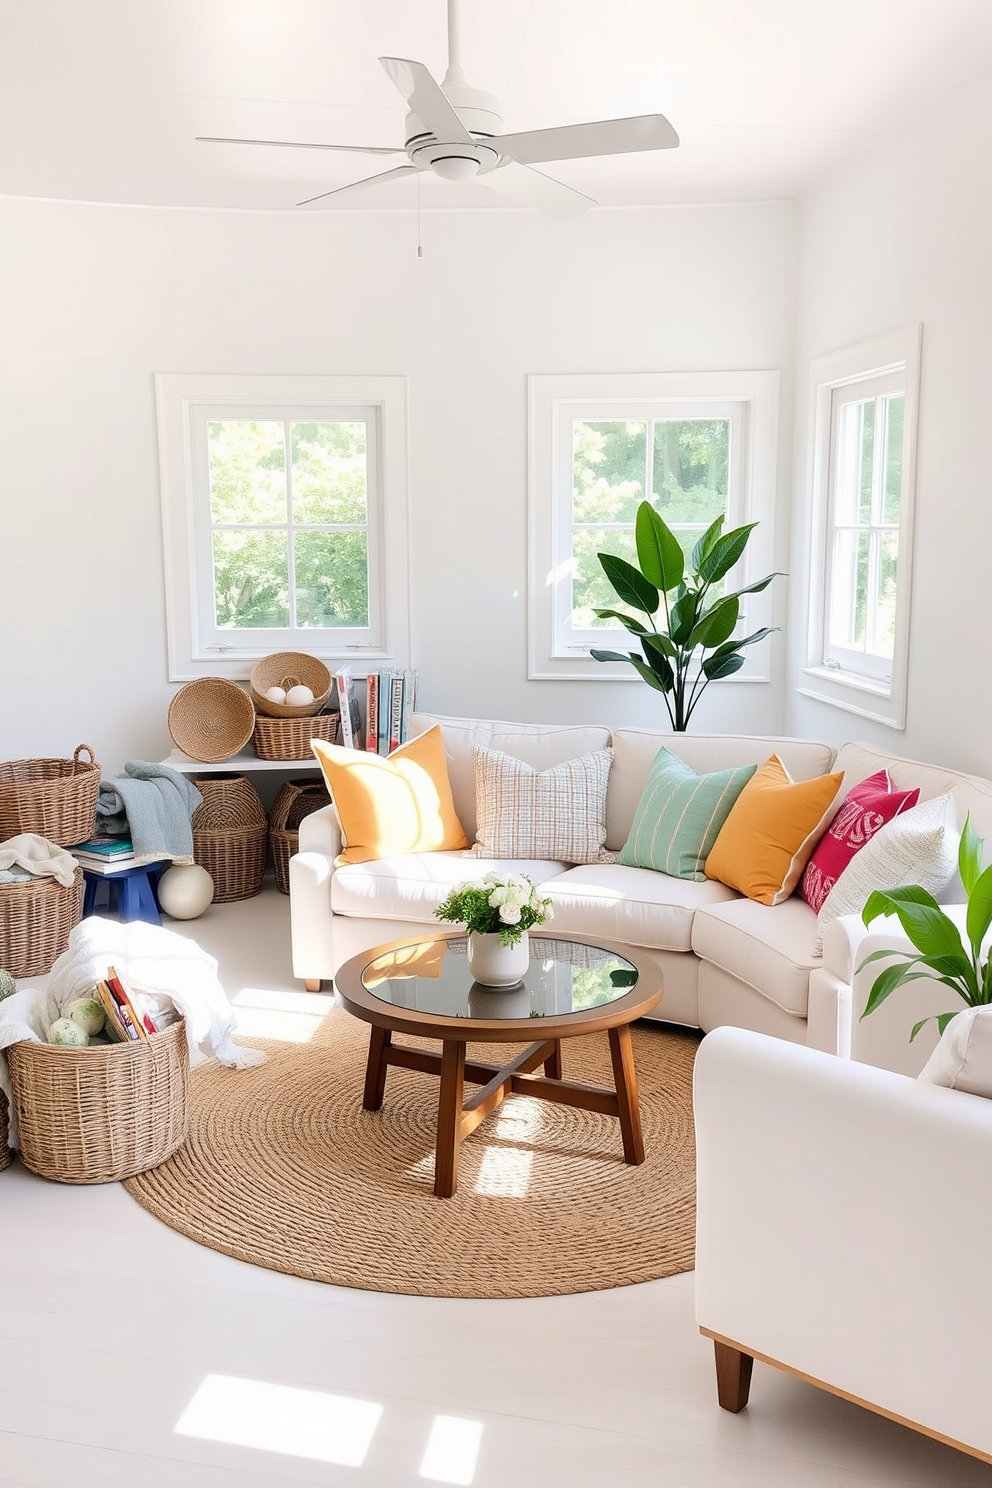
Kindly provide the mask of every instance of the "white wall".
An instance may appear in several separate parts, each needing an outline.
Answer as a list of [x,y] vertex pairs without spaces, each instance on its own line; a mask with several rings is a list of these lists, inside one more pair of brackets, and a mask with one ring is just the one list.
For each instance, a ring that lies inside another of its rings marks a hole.
[[[128,757],[160,758],[169,750],[162,569],[152,374],[157,371],[406,374],[411,394],[412,660],[421,670],[421,706],[437,711],[542,720],[662,723],[663,705],[640,683],[526,681],[525,380],[528,373],[757,367],[783,370],[781,470],[789,470],[791,426],[789,391],[795,308],[796,211],[786,204],[598,212],[563,226],[520,212],[434,214],[424,219],[425,258],[416,258],[415,225],[409,213],[241,214],[147,210],[7,200],[0,204],[0,276],[3,336],[0,460],[6,626],[0,652],[0,756],[64,754],[85,739],[111,773]],[[696,715],[697,728],[779,732],[784,712],[783,641],[776,637],[775,682],[713,687]],[[777,568],[786,568],[788,532],[782,523]]]
[[801,208],[794,503],[789,683],[797,683],[802,657],[802,576],[807,566],[807,449],[810,358],[909,323],[923,322],[923,356],[907,728],[896,731],[791,692],[786,717],[788,731],[838,742],[851,737],[872,740],[895,752],[989,775],[992,769],[992,511],[987,443],[992,405],[992,199],[989,155],[992,132],[992,73],[985,71],[806,197]]

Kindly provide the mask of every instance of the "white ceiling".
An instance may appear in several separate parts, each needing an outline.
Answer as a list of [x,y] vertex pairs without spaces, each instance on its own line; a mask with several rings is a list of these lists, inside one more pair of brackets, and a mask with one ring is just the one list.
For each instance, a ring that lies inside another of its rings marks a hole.
[[[404,162],[387,158],[193,143],[197,133],[402,146],[405,107],[376,60],[383,53],[421,59],[440,80],[446,63],[445,0],[0,0],[0,194],[165,206],[284,209],[306,196]],[[507,131],[651,112],[665,113],[682,137],[679,150],[562,163],[544,170],[609,206],[795,197],[820,175],[933,102],[992,59],[992,0],[462,0],[462,61],[471,83],[500,96]],[[479,183],[453,185],[423,177],[423,206],[511,206]],[[412,207],[417,184],[403,179],[346,197],[331,210]]]

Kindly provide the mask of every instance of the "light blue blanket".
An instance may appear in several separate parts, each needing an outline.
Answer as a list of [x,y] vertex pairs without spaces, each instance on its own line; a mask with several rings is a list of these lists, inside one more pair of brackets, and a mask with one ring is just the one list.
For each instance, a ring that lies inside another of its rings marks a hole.
[[130,836],[134,850],[134,866],[170,858],[179,864],[193,862],[192,815],[203,799],[188,777],[168,766],[142,761],[127,761],[122,775],[100,783],[97,805],[97,832],[115,836]]

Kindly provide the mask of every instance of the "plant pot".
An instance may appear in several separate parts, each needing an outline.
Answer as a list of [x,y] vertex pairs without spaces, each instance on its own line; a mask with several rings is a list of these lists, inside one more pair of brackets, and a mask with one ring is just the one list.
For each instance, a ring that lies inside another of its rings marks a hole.
[[529,964],[529,944],[528,931],[523,931],[519,943],[507,946],[503,944],[499,932],[469,935],[467,945],[468,968],[475,981],[483,986],[497,988],[516,986],[527,971]]

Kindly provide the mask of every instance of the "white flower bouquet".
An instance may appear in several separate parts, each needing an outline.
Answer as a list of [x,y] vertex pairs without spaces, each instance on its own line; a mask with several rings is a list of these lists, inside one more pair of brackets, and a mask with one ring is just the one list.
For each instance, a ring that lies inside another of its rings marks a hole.
[[525,875],[489,873],[479,880],[465,881],[454,886],[448,896],[435,912],[436,917],[444,921],[465,924],[467,935],[498,933],[504,947],[519,944],[524,931],[542,924],[552,916],[551,899],[540,896],[532,880]]

